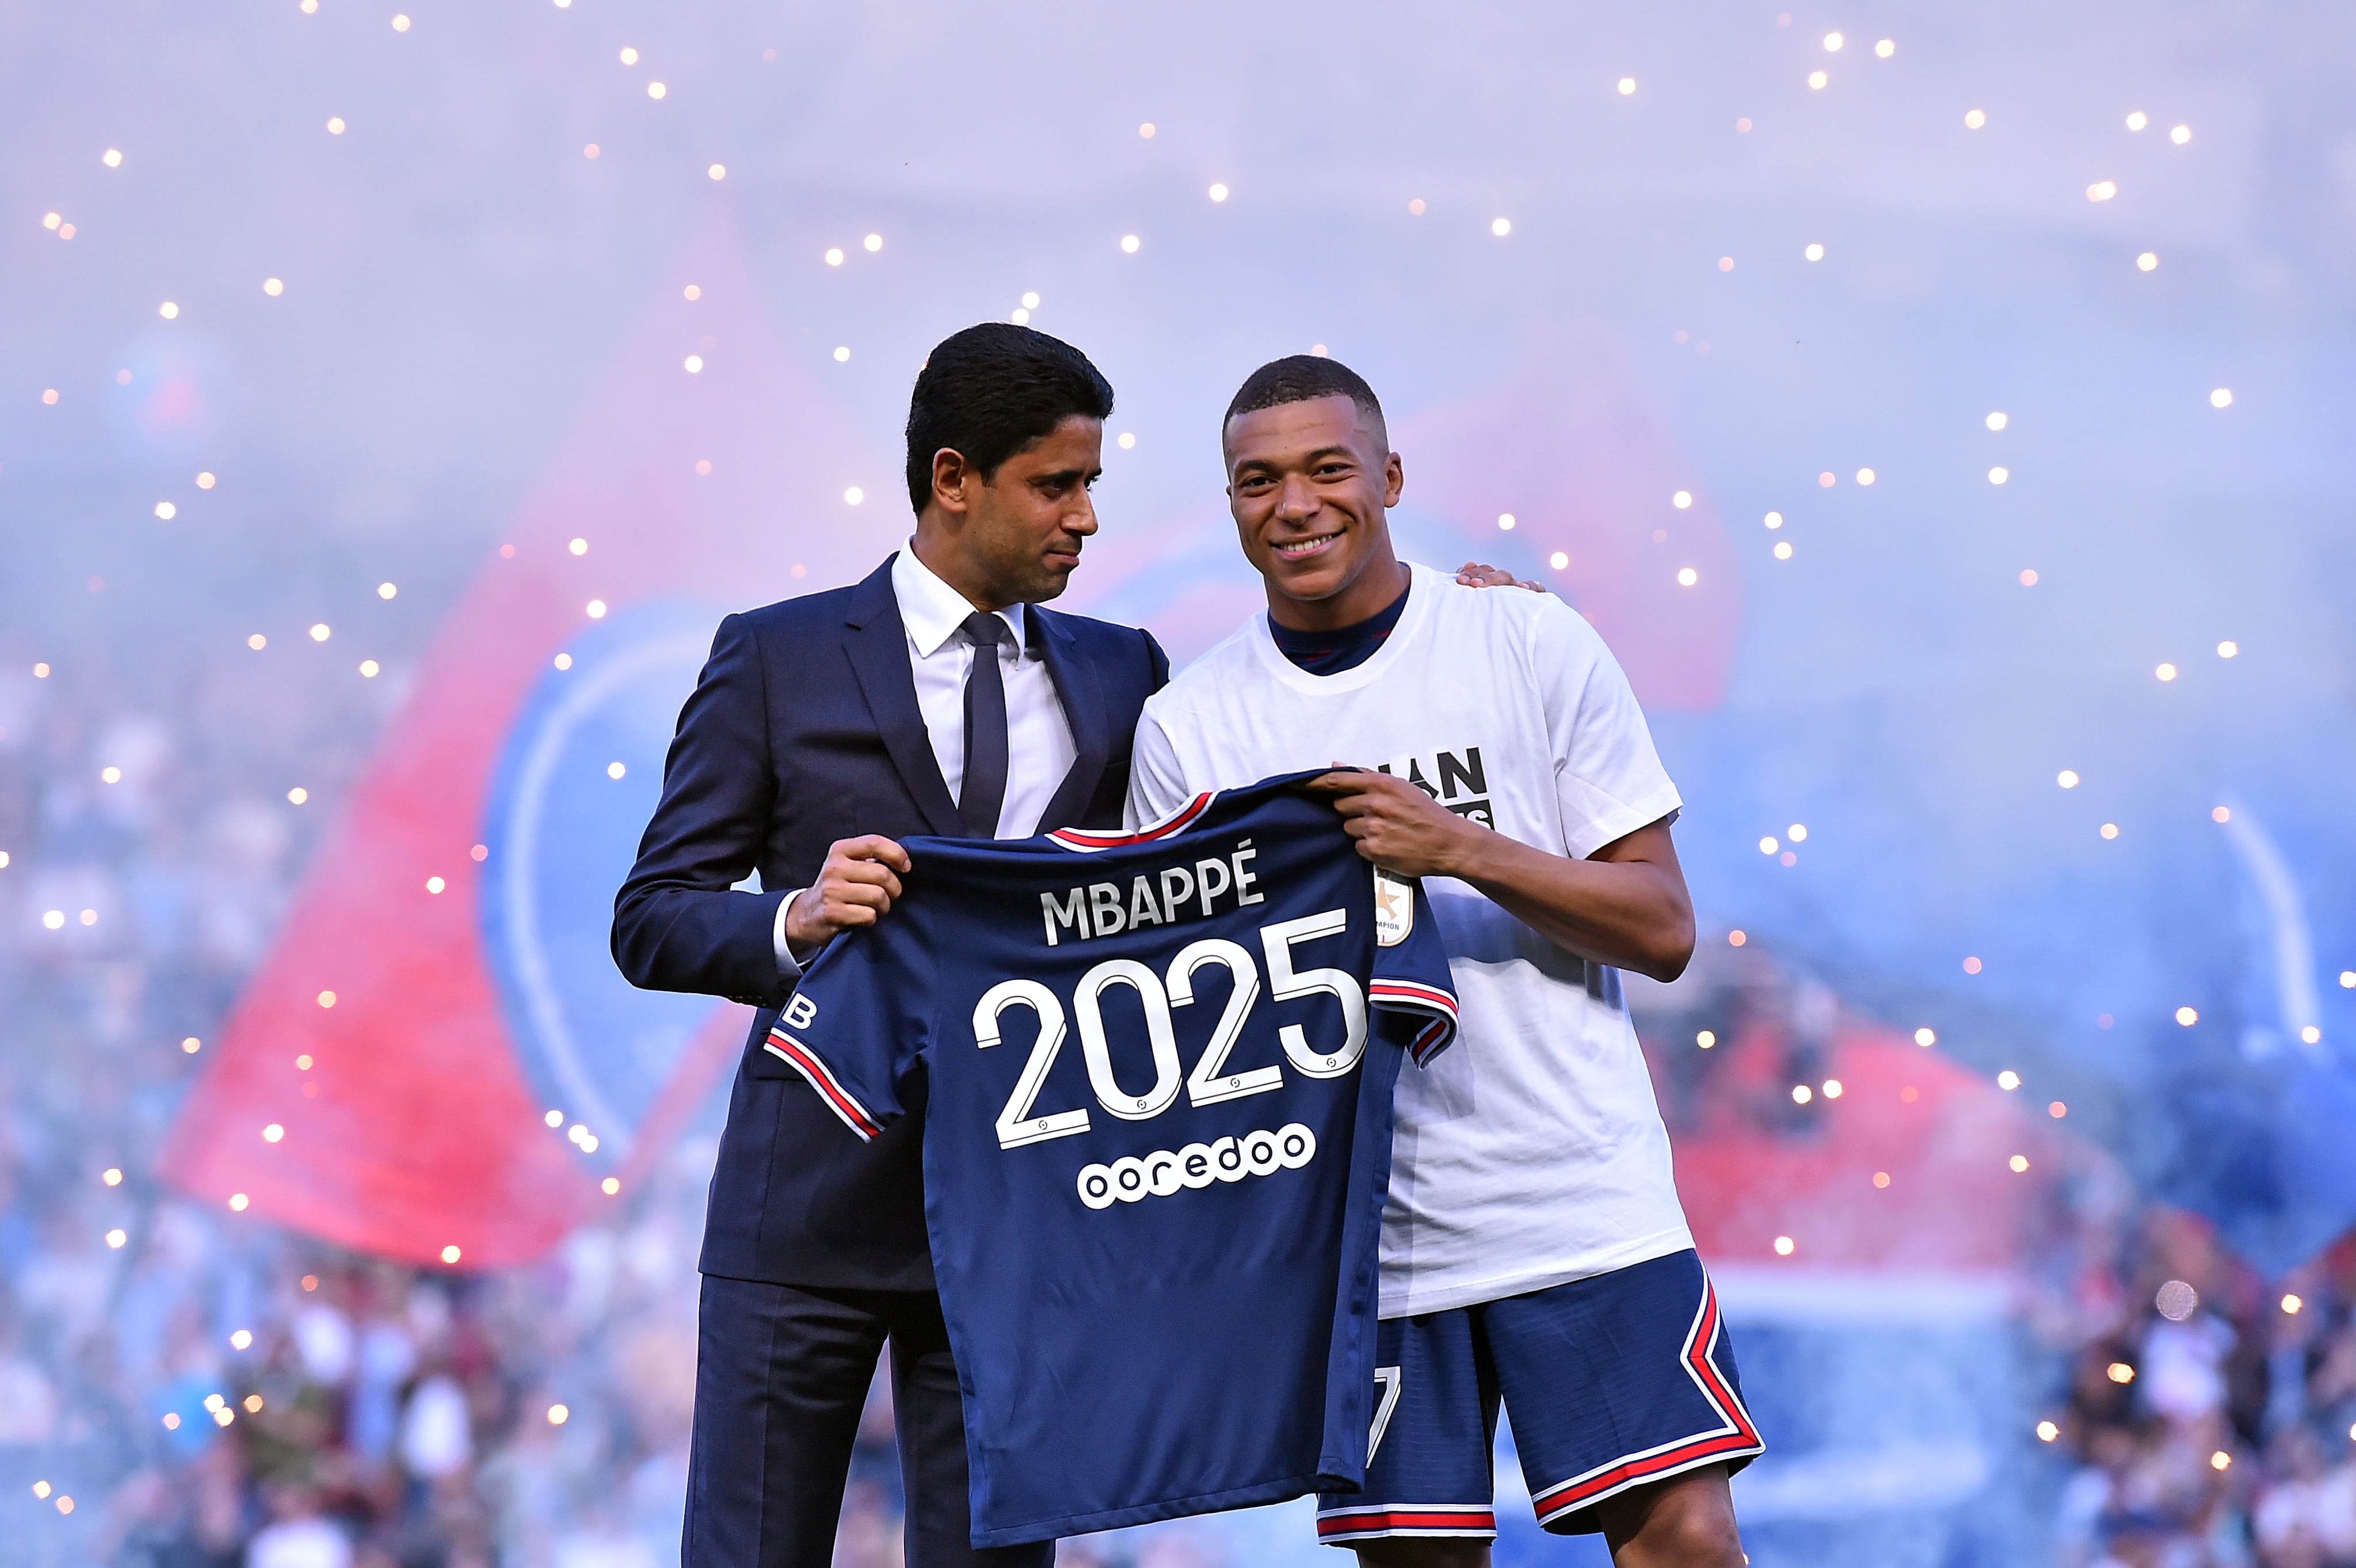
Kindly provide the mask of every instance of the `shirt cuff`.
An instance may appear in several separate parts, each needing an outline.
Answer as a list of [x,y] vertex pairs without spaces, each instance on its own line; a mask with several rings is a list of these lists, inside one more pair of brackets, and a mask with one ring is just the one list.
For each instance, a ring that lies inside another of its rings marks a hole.
[[803,968],[791,951],[787,933],[789,912],[797,898],[808,889],[790,891],[778,904],[773,924],[773,945],[781,981],[791,983],[798,980]]

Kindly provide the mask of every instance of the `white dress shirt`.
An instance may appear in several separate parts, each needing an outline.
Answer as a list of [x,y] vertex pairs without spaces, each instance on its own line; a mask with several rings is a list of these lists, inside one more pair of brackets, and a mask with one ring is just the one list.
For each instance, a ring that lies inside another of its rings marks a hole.
[[[958,798],[964,776],[964,691],[976,647],[961,626],[976,607],[916,558],[913,539],[894,560],[891,581],[904,625],[916,699],[935,758],[952,802]],[[1026,606],[1019,603],[995,613],[1012,632],[996,645],[1007,711],[1009,768],[1005,794],[994,834],[997,838],[1023,838],[1037,832],[1045,808],[1077,758],[1076,740],[1044,659],[1026,639]],[[788,912],[800,890],[779,904],[772,934],[783,976],[791,979],[800,972],[785,937]]]

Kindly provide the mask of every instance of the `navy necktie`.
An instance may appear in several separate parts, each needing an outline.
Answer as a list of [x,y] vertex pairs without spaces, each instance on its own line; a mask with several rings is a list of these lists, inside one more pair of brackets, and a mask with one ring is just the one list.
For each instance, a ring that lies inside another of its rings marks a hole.
[[961,629],[975,646],[964,694],[964,767],[958,806],[969,837],[995,838],[1003,805],[1009,773],[1009,745],[1006,699],[997,649],[1008,628],[997,614],[977,611],[963,621]]

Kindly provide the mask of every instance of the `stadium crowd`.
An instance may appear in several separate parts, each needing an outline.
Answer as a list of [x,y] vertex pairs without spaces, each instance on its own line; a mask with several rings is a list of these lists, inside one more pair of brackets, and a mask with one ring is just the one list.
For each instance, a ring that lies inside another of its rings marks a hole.
[[[257,701],[243,673],[198,661],[167,702],[91,669],[39,667],[10,647],[0,705],[0,1560],[43,1568],[655,1568],[676,1553],[692,1388],[697,1249],[712,1146],[691,1138],[622,1206],[533,1268],[490,1274],[424,1271],[351,1255],[176,1193],[158,1176],[157,1154],[205,1048],[290,896],[312,835],[362,759],[384,709],[289,681]],[[2356,1240],[2333,1248],[2287,1280],[2262,1281],[2190,1215],[2147,1207],[2075,1284],[2045,1436],[2057,1461],[2057,1562],[2070,1568],[2348,1568],[2356,1554]],[[862,1434],[836,1557],[847,1568],[898,1563],[899,1486],[888,1396],[879,1386]],[[1062,1562],[1111,1568],[1203,1568],[1235,1557],[1215,1533],[1173,1530],[1066,1543]]]

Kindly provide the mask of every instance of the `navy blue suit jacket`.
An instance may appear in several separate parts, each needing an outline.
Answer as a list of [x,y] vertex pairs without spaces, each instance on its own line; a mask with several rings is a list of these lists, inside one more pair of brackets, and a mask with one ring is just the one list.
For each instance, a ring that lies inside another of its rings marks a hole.
[[[611,947],[619,968],[635,986],[724,996],[759,1008],[735,1079],[711,1193],[701,1272],[747,1280],[841,1288],[929,1289],[934,1285],[922,1202],[919,1113],[863,1146],[784,1062],[758,1048],[791,989],[779,976],[772,937],[776,910],[787,891],[813,883],[832,842],[863,834],[963,836],[963,827],[937,765],[916,700],[906,641],[887,561],[861,583],[726,617],[677,727],[659,805],[616,903]],[[1031,606],[1025,615],[1075,737],[1077,759],[1047,805],[1040,828],[1119,827],[1127,791],[1133,734],[1143,701],[1167,680],[1167,659],[1149,633]],[[732,891],[755,869],[765,892]]]

